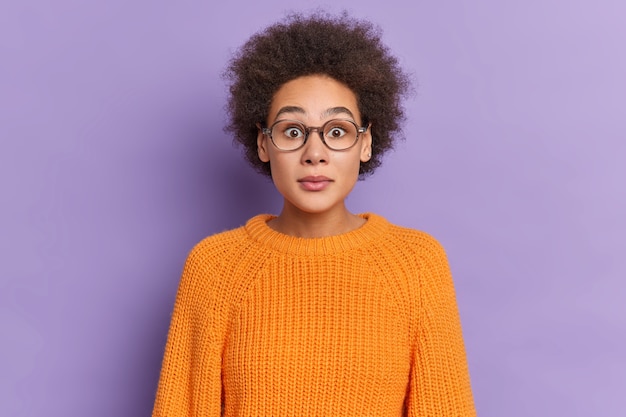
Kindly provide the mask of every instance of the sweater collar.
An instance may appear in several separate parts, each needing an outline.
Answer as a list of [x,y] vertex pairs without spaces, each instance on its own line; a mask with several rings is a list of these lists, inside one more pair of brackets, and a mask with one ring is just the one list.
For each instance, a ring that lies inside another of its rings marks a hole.
[[276,216],[268,214],[257,215],[249,220],[245,225],[245,229],[251,239],[279,252],[295,255],[324,255],[340,253],[361,247],[383,237],[387,232],[390,224],[381,216],[371,213],[364,213],[358,215],[367,220],[362,226],[350,232],[334,236],[315,238],[304,238],[291,236],[275,231],[268,226],[267,222]]

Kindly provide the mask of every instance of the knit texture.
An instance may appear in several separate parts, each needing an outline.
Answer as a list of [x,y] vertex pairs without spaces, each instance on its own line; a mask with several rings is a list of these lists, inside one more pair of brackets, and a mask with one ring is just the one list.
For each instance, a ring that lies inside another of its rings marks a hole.
[[452,280],[444,251],[437,241],[425,233],[393,225],[376,214],[362,214],[367,222],[359,229],[337,236],[309,239],[287,236],[268,228],[269,215],[257,215],[242,227],[206,238],[193,249],[186,262],[176,300],[163,362],[153,417],[214,416],[429,416],[475,416],[462,335]]

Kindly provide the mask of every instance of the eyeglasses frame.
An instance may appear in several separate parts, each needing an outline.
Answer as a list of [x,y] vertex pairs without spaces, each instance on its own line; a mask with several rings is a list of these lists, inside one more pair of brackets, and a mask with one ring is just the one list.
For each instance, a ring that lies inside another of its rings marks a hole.
[[[366,132],[370,126],[358,126],[356,122],[350,119],[345,119],[339,118],[337,119],[332,119],[325,122],[322,126],[316,127],[308,127],[301,121],[290,119],[284,119],[275,121],[270,127],[262,127],[259,123],[257,126],[263,134],[269,137],[272,143],[279,151],[286,152],[294,152],[304,147],[308,141],[311,131],[316,130],[323,144],[330,150],[339,152],[348,150],[355,146],[361,134]],[[355,140],[349,147],[341,149],[335,149],[329,146],[324,137],[324,129],[330,122],[345,121],[354,125],[357,131]],[[284,122],[293,122],[303,127],[305,135],[304,140],[301,145],[293,149],[285,149],[281,148],[275,143],[271,133],[273,129],[277,124]]]

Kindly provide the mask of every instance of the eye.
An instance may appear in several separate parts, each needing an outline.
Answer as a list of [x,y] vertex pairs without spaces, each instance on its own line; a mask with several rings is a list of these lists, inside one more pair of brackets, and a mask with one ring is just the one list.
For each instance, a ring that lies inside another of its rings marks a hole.
[[332,139],[338,139],[343,137],[347,133],[345,129],[341,127],[335,126],[336,127],[331,127],[325,135],[327,138]]
[[338,119],[336,120],[332,120],[327,123],[324,128],[324,137],[329,140],[337,141],[341,141],[350,140],[353,136],[357,134],[355,127],[351,122],[347,120]]
[[303,137],[304,133],[301,127],[293,126],[287,128],[283,131],[283,135],[285,138],[292,139],[298,139]]

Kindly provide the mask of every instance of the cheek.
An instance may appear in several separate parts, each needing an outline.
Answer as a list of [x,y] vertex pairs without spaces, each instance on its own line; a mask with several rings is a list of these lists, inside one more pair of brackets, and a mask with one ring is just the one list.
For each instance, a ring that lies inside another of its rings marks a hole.
[[354,154],[344,160],[341,161],[341,166],[345,167],[344,172],[353,174],[357,176],[360,169],[361,160],[360,159],[360,154],[355,152]]
[[277,184],[284,180],[288,177],[290,177],[293,171],[294,162],[289,160],[291,155],[285,154],[278,155],[274,154],[270,158],[270,168],[273,182]]

